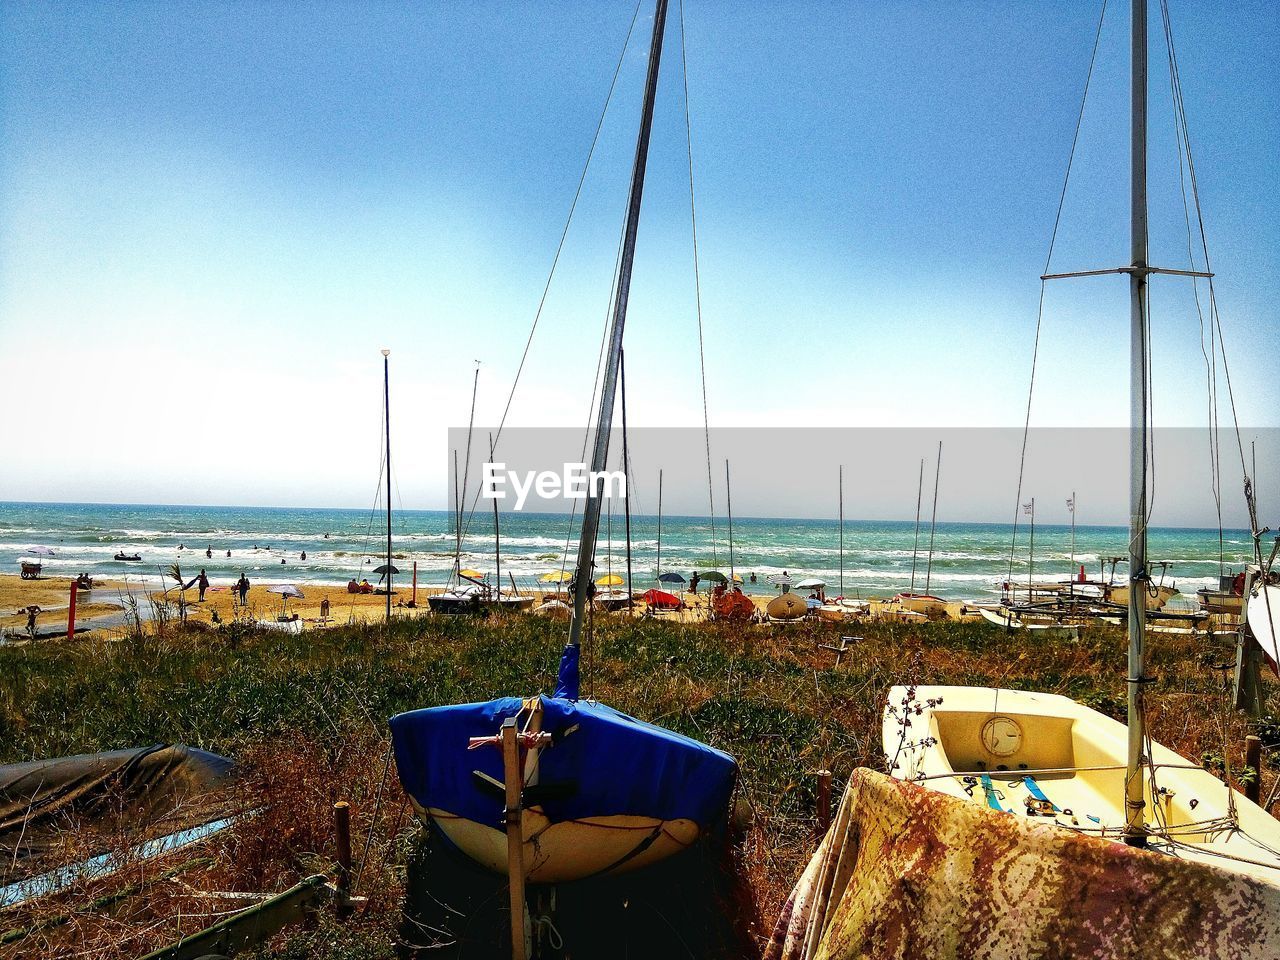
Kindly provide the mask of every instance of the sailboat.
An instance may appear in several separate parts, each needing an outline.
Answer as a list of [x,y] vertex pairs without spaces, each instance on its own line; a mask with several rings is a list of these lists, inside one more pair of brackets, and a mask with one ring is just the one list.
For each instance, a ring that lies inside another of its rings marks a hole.
[[923,474],[923,460],[921,464],[921,486],[918,490],[918,497],[916,523],[916,547],[913,553],[912,582],[908,591],[898,593],[893,598],[893,602],[900,610],[932,617],[945,612],[947,601],[930,593],[932,564],[935,539],[942,445],[939,440],[935,472],[935,481],[924,591],[920,593],[915,593],[915,569],[918,550],[919,528],[919,519]]
[[[418,813],[473,861],[510,878],[513,926],[518,927],[523,881],[558,882],[635,870],[676,854],[725,825],[738,770],[734,758],[705,744],[626,715],[580,695],[579,655],[588,612],[601,507],[599,489],[587,493],[579,539],[568,640],[562,655],[554,693],[424,709],[398,715],[390,721],[398,774]],[[607,459],[668,0],[657,0],[618,276],[613,293],[591,463],[592,471],[603,472]],[[515,723],[519,742],[509,742],[515,758],[488,747]]]
[[1131,296],[1131,439],[1127,626],[1128,630],[1127,726],[1059,695],[992,688],[937,686],[898,686],[891,689],[882,732],[884,747],[896,776],[987,807],[1087,835],[1161,852],[1173,858],[1207,864],[1280,887],[1280,822],[1206,770],[1149,739],[1145,714],[1147,603],[1150,570],[1147,559],[1149,417],[1147,283],[1151,273],[1211,278],[1207,271],[1155,269],[1148,262],[1146,173],[1147,151],[1147,0],[1132,0],[1132,70],[1131,265],[1117,269],[1046,275],[1042,280],[1116,273],[1128,274]]

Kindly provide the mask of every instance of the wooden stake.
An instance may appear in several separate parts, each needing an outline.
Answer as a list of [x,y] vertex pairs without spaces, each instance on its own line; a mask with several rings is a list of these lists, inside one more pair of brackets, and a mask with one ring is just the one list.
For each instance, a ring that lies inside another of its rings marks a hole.
[[817,772],[818,782],[817,809],[818,831],[820,835],[825,834],[831,823],[831,796],[832,774],[830,770],[823,769]]
[[1259,737],[1254,735],[1248,735],[1245,742],[1246,766],[1253,769],[1253,778],[1244,784],[1244,794],[1247,799],[1255,803],[1259,803],[1261,780],[1261,741]]
[[511,954],[513,960],[525,960],[524,916],[525,912],[525,890],[523,860],[522,809],[521,799],[523,780],[520,766],[518,732],[515,717],[505,719],[501,729],[506,797],[505,815],[508,844],[508,865],[510,904]]
[[337,905],[338,916],[345,916],[350,909],[345,900],[350,893],[352,862],[352,851],[350,833],[350,805],[344,801],[338,801],[333,806],[333,811],[336,841],[336,853],[338,866],[337,879],[337,886],[342,895]]

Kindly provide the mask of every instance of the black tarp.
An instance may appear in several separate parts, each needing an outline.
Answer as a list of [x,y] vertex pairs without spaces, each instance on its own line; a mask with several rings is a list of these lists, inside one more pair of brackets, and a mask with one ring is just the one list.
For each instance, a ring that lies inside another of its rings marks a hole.
[[156,834],[157,828],[176,830],[203,823],[225,814],[227,807],[223,787],[235,767],[226,757],[182,745],[161,744],[143,748],[125,749],[0,766],[0,882],[22,878],[64,858],[58,853],[97,853],[117,838]]

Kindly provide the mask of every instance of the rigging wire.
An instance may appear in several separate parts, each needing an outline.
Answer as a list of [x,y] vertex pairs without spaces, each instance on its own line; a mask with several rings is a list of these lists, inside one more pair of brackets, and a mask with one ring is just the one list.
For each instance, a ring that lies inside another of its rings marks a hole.
[[[1061,188],[1043,274],[1049,273],[1060,225],[1071,174],[1100,43],[1108,0],[1103,0],[1096,28],[1088,69],[1075,124],[1071,146]],[[1021,448],[1012,535],[1006,580],[1011,583],[1016,546],[1032,404],[1040,338],[1044,314],[1046,281],[1042,279],[1033,344],[1033,351]]]
[[[494,449],[498,446],[532,345],[567,238],[585,182],[617,84],[638,17],[641,0],[637,0],[611,79],[607,94],[599,115],[590,145],[541,295],[494,438]],[[477,506],[480,494],[478,490],[468,514],[467,523],[468,528]]]
[[695,295],[702,400],[712,550],[714,567],[718,568],[711,452],[704,343],[704,330],[701,304],[699,259],[698,252],[691,126],[688,83],[683,0],[679,0],[678,6],[681,30],[681,69],[683,85],[683,100],[686,137],[693,257],[694,267]]

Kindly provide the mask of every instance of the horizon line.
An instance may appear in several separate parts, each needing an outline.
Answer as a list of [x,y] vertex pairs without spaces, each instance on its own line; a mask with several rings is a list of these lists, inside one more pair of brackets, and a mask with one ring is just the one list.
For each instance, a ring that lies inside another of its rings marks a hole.
[[[0,507],[114,507],[164,509],[183,509],[259,510],[266,511],[305,510],[325,512],[363,512],[366,507],[257,505],[247,504],[170,504],[135,502],[93,501],[40,501],[0,500]],[[735,515],[734,520],[791,522],[796,521],[821,521],[837,524],[839,518],[826,516],[769,516],[745,514]],[[1248,527],[1168,524],[1148,526],[1149,530],[1226,531],[1251,534]],[[1014,527],[1014,523],[1007,520],[938,520],[936,525],[976,525]],[[662,514],[663,519],[696,520],[728,520],[728,514],[672,514]],[[845,523],[896,523],[915,524],[914,518],[866,518],[846,518]],[[507,511],[507,516],[548,517],[570,518],[574,514],[545,511]],[[1077,522],[1075,526],[1081,529],[1105,529],[1128,530],[1126,523]],[[445,508],[402,508],[392,513],[437,514],[451,515],[453,510]],[[1060,522],[1041,522],[1036,527],[1069,529],[1073,524]],[[657,519],[658,514],[632,514],[632,518]],[[1018,527],[1029,527],[1027,523],[1019,521]],[[386,508],[372,508],[382,513]],[[922,529],[929,525],[921,522]]]

